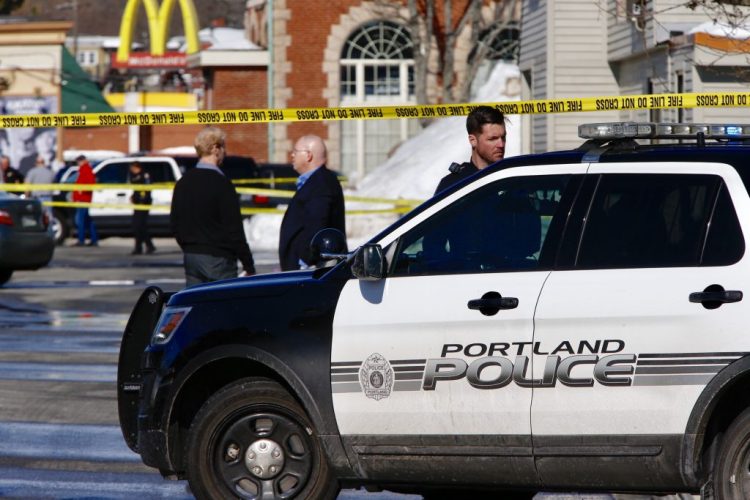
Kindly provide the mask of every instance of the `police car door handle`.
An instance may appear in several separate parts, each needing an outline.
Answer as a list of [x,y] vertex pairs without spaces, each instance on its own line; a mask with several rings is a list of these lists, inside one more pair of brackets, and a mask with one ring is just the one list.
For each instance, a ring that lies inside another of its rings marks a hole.
[[500,310],[513,309],[517,307],[519,302],[517,298],[511,297],[502,297],[498,292],[493,291],[485,293],[480,299],[469,300],[467,305],[470,310],[479,310],[483,315],[490,316],[497,314]]
[[689,301],[692,303],[701,303],[708,309],[714,309],[725,303],[733,303],[741,301],[743,298],[743,292],[738,290],[724,290],[721,285],[710,285],[701,292],[694,292],[689,295]]

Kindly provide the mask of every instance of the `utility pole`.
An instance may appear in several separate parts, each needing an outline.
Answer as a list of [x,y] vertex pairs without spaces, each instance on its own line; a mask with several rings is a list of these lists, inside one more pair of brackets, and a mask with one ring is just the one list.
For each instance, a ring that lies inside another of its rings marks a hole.
[[78,61],[78,36],[79,32],[78,25],[78,0],[70,0],[70,2],[58,5],[56,8],[58,10],[64,10],[71,9],[73,12],[73,55],[76,61]]
[[72,0],[73,15],[74,43],[74,57],[77,62],[78,60],[78,4],[78,0]]

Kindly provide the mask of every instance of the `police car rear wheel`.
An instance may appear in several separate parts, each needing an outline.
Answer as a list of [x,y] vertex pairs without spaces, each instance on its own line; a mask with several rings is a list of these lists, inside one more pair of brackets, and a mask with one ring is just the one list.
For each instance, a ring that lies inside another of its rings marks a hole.
[[735,419],[729,427],[725,435],[714,472],[714,481],[715,495],[718,500],[744,500],[750,498],[750,408],[748,408]]
[[307,498],[332,499],[338,494],[338,486],[333,477],[316,434],[304,411],[287,391],[273,381],[255,378],[240,380],[219,391],[206,402],[196,416],[191,428],[187,444],[188,476],[191,489],[197,498],[239,498],[253,500],[263,498]]

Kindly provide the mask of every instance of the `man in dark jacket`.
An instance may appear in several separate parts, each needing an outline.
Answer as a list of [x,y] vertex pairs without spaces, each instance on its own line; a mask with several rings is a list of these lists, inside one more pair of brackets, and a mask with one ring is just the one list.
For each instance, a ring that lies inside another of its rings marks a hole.
[[10,160],[8,156],[2,155],[0,158],[0,170],[2,170],[3,182],[7,184],[15,184],[24,182],[24,175],[18,170],[10,166]]
[[280,232],[279,253],[281,267],[283,271],[309,268],[319,263],[311,254],[309,248],[312,237],[320,230],[326,228],[335,228],[345,233],[345,216],[343,192],[335,173],[326,168],[327,152],[323,141],[319,136],[309,135],[300,138],[296,143],[292,152],[294,169],[300,174],[297,184],[297,190],[288,207],[283,219]]
[[454,163],[449,167],[450,173],[442,178],[435,192],[437,193],[476,173],[488,166],[504,158],[506,139],[506,131],[503,113],[495,108],[485,105],[474,108],[467,117],[466,126],[469,140],[472,150],[470,161],[462,164]]
[[186,281],[188,286],[201,283],[237,277],[237,260],[241,261],[245,274],[255,274],[253,257],[244,235],[238,197],[235,188],[219,167],[224,160],[226,148],[226,133],[215,127],[205,127],[196,137],[194,145],[199,159],[195,168],[189,170],[177,183],[174,188],[170,216],[171,228],[184,254]]

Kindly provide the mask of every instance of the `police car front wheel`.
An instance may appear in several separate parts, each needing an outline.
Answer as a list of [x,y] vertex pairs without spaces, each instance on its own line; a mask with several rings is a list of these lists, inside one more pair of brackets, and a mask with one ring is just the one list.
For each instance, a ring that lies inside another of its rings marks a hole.
[[742,500],[750,498],[750,407],[737,417],[728,428],[723,440],[719,457],[714,470],[714,491],[716,500]]
[[302,408],[284,388],[269,379],[246,378],[229,385],[215,394],[202,406],[191,426],[186,449],[188,478],[192,492],[200,499],[233,498],[250,499],[304,498],[331,499],[337,495],[338,489],[313,427]]

